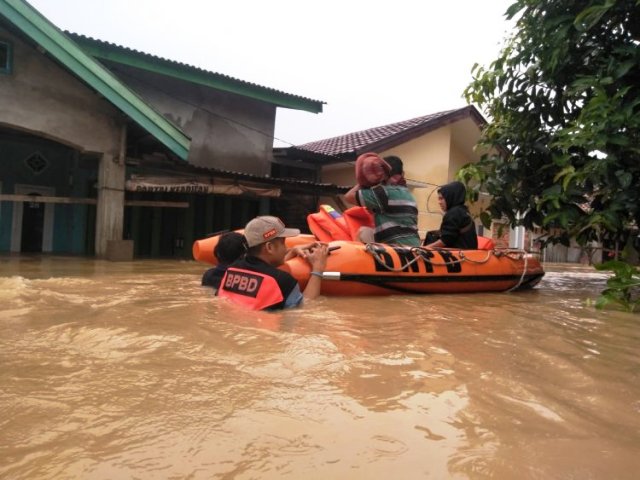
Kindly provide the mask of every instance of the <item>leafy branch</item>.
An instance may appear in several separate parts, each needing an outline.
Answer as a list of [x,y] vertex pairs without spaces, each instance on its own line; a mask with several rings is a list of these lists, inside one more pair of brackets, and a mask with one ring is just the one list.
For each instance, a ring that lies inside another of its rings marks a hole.
[[624,262],[617,260],[612,260],[596,266],[597,270],[605,270],[614,272],[614,275],[607,280],[607,287],[601,294],[596,302],[596,307],[601,309],[610,304],[614,304],[620,306],[626,311],[631,312],[640,311],[640,270]]
[[521,225],[528,229],[541,229],[548,243],[568,244],[571,238],[584,248],[596,242],[607,245],[623,243],[640,228],[640,0],[515,0],[504,15],[517,21],[515,31],[506,41],[500,56],[487,67],[477,65],[472,69],[473,80],[464,92],[466,99],[486,112],[491,121],[484,129],[478,146],[485,152],[478,163],[464,166],[459,174],[475,199],[482,192],[490,195],[491,201],[480,217],[487,227],[493,219],[507,218],[511,227]]

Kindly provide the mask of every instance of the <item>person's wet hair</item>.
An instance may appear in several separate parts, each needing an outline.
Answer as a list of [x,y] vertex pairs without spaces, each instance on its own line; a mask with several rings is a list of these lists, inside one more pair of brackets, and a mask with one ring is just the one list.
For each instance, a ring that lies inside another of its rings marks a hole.
[[244,255],[246,251],[246,243],[243,235],[237,232],[227,232],[221,236],[213,252],[219,263],[224,264],[230,264],[232,263]]
[[391,168],[390,175],[391,176],[398,174],[403,174],[403,163],[401,159],[397,156],[391,155],[392,156],[387,156],[383,158],[385,162],[387,162]]

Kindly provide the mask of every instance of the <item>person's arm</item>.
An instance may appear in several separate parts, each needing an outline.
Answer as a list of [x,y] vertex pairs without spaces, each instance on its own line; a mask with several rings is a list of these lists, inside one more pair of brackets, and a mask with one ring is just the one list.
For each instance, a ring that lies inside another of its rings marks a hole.
[[457,207],[455,207],[445,212],[440,229],[440,238],[445,248],[453,248],[457,243],[460,236],[460,230],[462,226],[461,222],[465,221],[467,217],[465,212]]
[[[320,244],[320,246],[309,252],[305,258],[310,263],[312,272],[323,273],[326,267],[327,258],[329,254],[327,244]],[[320,295],[321,285],[321,277],[315,274],[311,274],[303,293],[305,300],[310,300],[316,298]]]
[[357,199],[356,198],[357,192],[361,189],[360,185],[355,185],[355,186],[351,188],[348,192],[344,194],[344,197],[345,201],[349,203],[354,205],[358,205]]

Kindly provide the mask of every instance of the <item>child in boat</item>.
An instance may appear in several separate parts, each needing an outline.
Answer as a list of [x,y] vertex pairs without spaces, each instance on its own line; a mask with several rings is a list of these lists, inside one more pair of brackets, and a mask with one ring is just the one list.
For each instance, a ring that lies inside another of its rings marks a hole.
[[[418,209],[415,199],[406,186],[402,160],[396,156],[388,156],[381,159],[378,155],[369,153],[362,155],[356,163],[356,177],[360,182],[345,194],[345,200],[352,204],[363,206],[374,214],[375,226],[372,236],[367,226],[362,228],[358,235],[358,240],[368,243],[373,242],[411,246],[420,246],[420,239],[418,235],[417,222]],[[370,185],[375,181],[379,181],[378,185]]]
[[213,252],[214,256],[217,260],[218,264],[216,267],[209,269],[203,274],[202,281],[202,286],[212,287],[217,290],[224,275],[229,265],[239,259],[244,255],[246,250],[243,235],[237,232],[228,232],[222,234]]
[[438,202],[444,214],[441,224],[440,231],[440,238],[433,242],[427,244],[426,239],[424,246],[430,248],[441,248],[478,249],[478,240],[474,222],[465,204],[466,194],[466,190],[465,185],[458,181],[454,181],[443,186],[437,190],[438,196]]

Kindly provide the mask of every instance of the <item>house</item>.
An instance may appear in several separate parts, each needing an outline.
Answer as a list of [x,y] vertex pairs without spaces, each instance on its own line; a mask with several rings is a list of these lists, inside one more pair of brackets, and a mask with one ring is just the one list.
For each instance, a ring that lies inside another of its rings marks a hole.
[[314,113],[322,112],[323,102],[294,95],[91,38],[62,31],[23,0],[0,0],[0,233],[0,252],[43,252],[92,255],[109,258],[139,256],[190,256],[191,242],[219,229],[238,228],[258,213],[277,213],[303,207],[310,211],[319,195],[334,195],[344,190],[334,185],[318,183],[319,170],[299,169],[296,164],[274,164],[272,146],[277,108],[291,108]]
[[[455,179],[455,175],[463,165],[479,161],[481,153],[476,147],[483,127],[488,123],[473,105],[436,113],[288,148],[277,149],[274,155],[276,160],[284,158],[308,162],[321,166],[321,181],[339,185],[353,185],[355,181],[354,164],[358,156],[366,152],[376,152],[382,156],[397,155],[403,160],[408,186],[416,198],[419,210],[419,230],[422,239],[427,231],[439,229],[442,215],[437,202],[436,188]],[[580,246],[573,240],[569,246],[549,245],[542,249],[539,239],[543,234],[542,230],[527,231],[522,227],[511,228],[506,221],[494,221],[488,231],[476,219],[476,229],[480,235],[492,237],[497,246],[522,249],[538,254],[543,261],[578,263],[595,263],[603,257],[601,245]],[[488,205],[489,197],[481,195],[478,201],[469,205],[471,214],[476,216]],[[320,203],[327,203],[340,210],[347,208],[339,196],[319,198]]]
[[[473,105],[431,114],[387,125],[372,128],[276,151],[275,158],[298,158],[322,165],[321,181],[341,185],[353,185],[355,181],[354,164],[357,157],[364,152],[375,152],[383,156],[398,155],[403,161],[408,186],[416,198],[419,209],[419,233],[423,239],[427,231],[439,229],[442,216],[437,200],[437,187],[453,180],[458,170],[465,164],[478,161],[481,153],[474,150],[486,121]],[[321,198],[321,202],[328,203],[342,210],[347,206],[334,196]],[[482,198],[471,207],[472,213],[477,213],[487,200]],[[482,227],[478,221],[477,230],[482,234]]]

